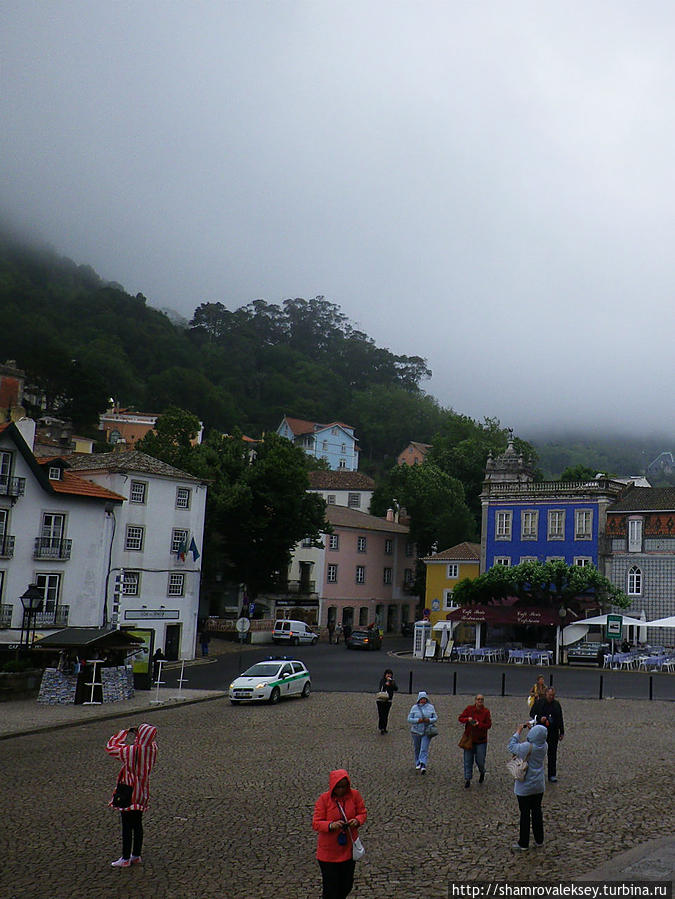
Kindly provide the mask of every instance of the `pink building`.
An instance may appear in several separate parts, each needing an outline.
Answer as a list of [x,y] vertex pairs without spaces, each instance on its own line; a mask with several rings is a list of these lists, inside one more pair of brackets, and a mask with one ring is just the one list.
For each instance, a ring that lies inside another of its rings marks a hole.
[[386,632],[399,632],[403,622],[414,622],[417,598],[412,592],[416,562],[415,546],[410,542],[408,527],[395,521],[376,517],[344,506],[329,505],[325,515],[333,529],[333,533],[324,535],[324,546],[320,549],[299,545],[294,555],[290,576],[302,579],[302,571],[309,573],[319,599],[319,624],[325,628],[329,622],[362,626],[374,623]]

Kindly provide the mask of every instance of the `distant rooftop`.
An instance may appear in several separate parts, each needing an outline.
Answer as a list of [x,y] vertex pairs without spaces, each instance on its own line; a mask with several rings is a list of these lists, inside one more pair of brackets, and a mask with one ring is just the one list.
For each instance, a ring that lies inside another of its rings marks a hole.
[[123,452],[113,452],[94,454],[73,454],[65,456],[72,470],[95,472],[99,471],[114,473],[144,473],[201,483],[201,479],[137,450],[128,450]]
[[339,469],[327,471],[319,470],[309,472],[309,478],[310,488],[316,490],[375,490],[375,480],[360,472]]

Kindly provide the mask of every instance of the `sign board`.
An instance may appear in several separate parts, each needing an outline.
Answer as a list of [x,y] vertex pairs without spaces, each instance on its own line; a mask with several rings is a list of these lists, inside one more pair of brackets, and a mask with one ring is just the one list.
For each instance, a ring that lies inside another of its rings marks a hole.
[[180,615],[179,610],[155,609],[140,609],[138,610],[125,610],[124,616],[125,620],[167,619],[179,619]]
[[243,634],[247,633],[250,628],[250,620],[245,617],[240,617],[237,621],[235,626],[238,633]]
[[447,643],[443,652],[443,657],[450,660],[454,645],[454,639],[450,639]]
[[439,612],[440,610],[440,601],[437,599],[433,599],[432,602],[431,606],[431,610],[434,612]]
[[133,671],[135,675],[149,675],[150,667],[150,661],[154,646],[154,638],[155,634],[154,630],[148,629],[125,629],[125,632],[130,634],[143,640],[143,643],[134,649],[132,649],[133,655],[132,663],[133,667]]
[[607,616],[605,628],[605,640],[620,640],[622,635],[622,631],[623,615],[609,614]]
[[433,639],[427,639],[425,647],[424,658],[435,658],[436,651],[437,647],[437,642]]

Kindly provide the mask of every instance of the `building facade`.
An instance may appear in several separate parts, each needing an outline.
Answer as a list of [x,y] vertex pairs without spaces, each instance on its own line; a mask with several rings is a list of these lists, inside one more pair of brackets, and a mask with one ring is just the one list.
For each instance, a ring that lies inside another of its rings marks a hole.
[[353,427],[340,422],[324,424],[284,416],[276,432],[302,448],[307,454],[326,461],[332,470],[358,471],[359,450]]
[[[675,615],[675,487],[635,487],[627,491],[623,497],[608,509],[606,534],[609,555],[606,576],[632,599],[632,604],[627,614],[634,618],[641,618],[643,611],[645,620],[654,620]],[[648,643],[675,645],[675,629],[648,629],[647,634]]]
[[426,568],[425,608],[429,610],[429,619],[432,626],[440,621],[446,620],[447,613],[454,607],[453,597],[454,589],[459,582],[467,578],[473,580],[480,574],[480,544],[464,542],[451,548],[422,559]]
[[411,441],[405,449],[398,454],[397,461],[397,465],[407,465],[411,466],[423,463],[428,453],[431,448],[430,444],[413,441]]
[[329,506],[334,505],[344,506],[365,512],[369,512],[370,504],[375,487],[375,481],[363,473],[342,469],[330,471],[324,471],[318,470],[309,472],[309,491],[319,493]]

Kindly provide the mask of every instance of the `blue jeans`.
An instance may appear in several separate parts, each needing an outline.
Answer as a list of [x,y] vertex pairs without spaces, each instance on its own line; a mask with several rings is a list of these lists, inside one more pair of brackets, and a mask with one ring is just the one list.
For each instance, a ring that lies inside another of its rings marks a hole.
[[415,765],[420,764],[426,767],[428,760],[429,747],[431,740],[430,736],[414,733],[411,733],[415,758]]
[[485,769],[485,763],[487,747],[487,742],[474,744],[471,750],[464,750],[464,777],[466,781],[471,780],[473,771],[474,760],[481,774]]

